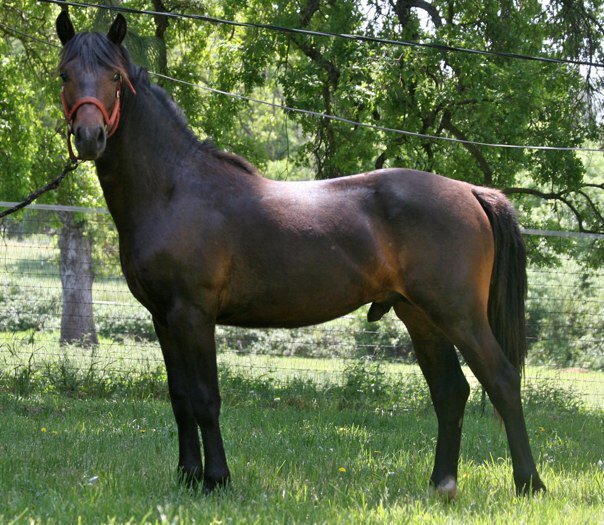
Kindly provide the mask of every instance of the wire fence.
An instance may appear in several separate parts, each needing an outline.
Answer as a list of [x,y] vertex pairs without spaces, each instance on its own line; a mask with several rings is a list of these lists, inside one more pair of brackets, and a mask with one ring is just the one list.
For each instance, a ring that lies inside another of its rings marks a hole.
[[[280,33],[343,39],[354,41],[360,44],[372,43],[391,46],[432,49],[443,52],[462,53],[493,58],[500,58],[591,67],[598,69],[604,67],[604,63],[582,60],[554,57],[528,55],[519,53],[467,48],[432,42],[416,42],[379,38],[374,36],[358,34],[344,34],[267,24],[222,19],[200,14],[145,10],[119,5],[94,4],[85,2],[71,2],[64,0],[38,0],[44,3],[61,5],[64,9],[70,6],[81,9],[92,9],[157,17],[162,17],[179,20],[184,19],[242,28],[251,28]],[[604,153],[601,147],[552,145],[528,145],[478,141],[438,134],[434,135],[362,122],[323,112],[279,104],[255,98],[239,93],[234,93],[206,85],[196,84],[156,72],[149,72],[154,76],[170,81],[236,99],[276,108],[288,112],[299,113],[323,119],[394,134],[454,144],[470,145],[488,148],[545,151],[568,151]],[[13,28],[9,28],[10,32],[21,37],[56,47],[53,43]]]
[[[99,210],[45,206],[36,206],[15,219],[7,219],[1,224],[0,239],[0,372],[26,366],[33,367],[60,361],[85,370],[92,366],[104,372],[137,373],[158,370],[162,365],[162,357],[149,314],[131,295],[120,271],[116,231],[109,215]],[[600,410],[604,407],[604,273],[599,266],[589,267],[589,256],[602,247],[603,237],[596,235],[555,236],[552,232],[531,232],[525,234],[531,262],[529,269],[529,293],[527,304],[529,359],[526,380],[537,387],[556,385],[576,398],[586,407]],[[378,323],[367,323],[366,310],[362,309],[340,319],[321,325],[289,330],[266,330],[219,327],[216,333],[221,366],[282,380],[300,378],[316,381],[337,381],[352,361],[368,357],[380,363],[386,374],[420,374],[414,363],[411,342],[402,324],[391,314]],[[83,316],[97,334],[98,344],[61,344],[61,324],[73,295],[68,279],[61,275],[60,236],[65,233],[66,224],[82,224],[86,238],[91,241],[93,265],[92,302],[78,304],[77,316]]]

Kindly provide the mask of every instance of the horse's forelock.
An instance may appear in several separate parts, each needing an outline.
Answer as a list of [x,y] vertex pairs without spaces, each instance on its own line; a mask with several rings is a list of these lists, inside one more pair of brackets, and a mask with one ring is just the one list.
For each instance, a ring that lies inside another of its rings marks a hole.
[[87,72],[91,72],[100,66],[118,71],[125,79],[130,79],[129,71],[131,67],[128,55],[124,48],[110,41],[106,36],[96,32],[83,32],[78,34],[64,46],[61,60],[59,68],[74,60],[78,59],[82,68]]

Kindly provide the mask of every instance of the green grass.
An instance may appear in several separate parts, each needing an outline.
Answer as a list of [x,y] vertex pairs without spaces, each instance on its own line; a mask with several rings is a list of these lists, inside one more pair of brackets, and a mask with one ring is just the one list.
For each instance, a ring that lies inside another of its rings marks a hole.
[[[425,386],[407,365],[394,370],[362,361],[349,363],[334,380],[282,375],[275,363],[272,370],[253,371],[237,356],[230,365],[222,363],[223,431],[233,477],[232,487],[209,497],[180,488],[176,481],[177,438],[172,413],[165,395],[164,377],[141,371],[137,375],[50,367],[32,376],[28,395],[20,395],[11,381],[0,381],[0,523],[490,523],[600,523],[604,517],[603,410],[586,409],[579,399],[551,385],[525,388],[526,410],[530,437],[548,493],[534,498],[515,498],[506,436],[488,409],[483,415],[477,392],[470,399],[464,424],[458,500],[446,504],[428,489],[437,426]],[[331,369],[334,363],[314,360],[316,369]]]
[[435,425],[430,409],[383,414],[378,411],[325,407],[319,410],[279,401],[227,403],[223,413],[224,434],[234,481],[229,489],[209,497],[178,488],[174,468],[177,455],[173,418],[167,401],[75,400],[61,396],[22,398],[2,393],[0,400],[3,424],[0,429],[0,522],[33,523],[230,523],[438,523],[447,522],[470,523],[598,523],[604,512],[602,457],[602,443],[596,438],[602,427],[602,418],[582,411],[562,420],[559,414],[540,411],[530,414],[531,436],[549,492],[536,498],[515,498],[505,438],[494,420],[472,412],[466,417],[458,499],[449,505],[426,489],[433,456]]

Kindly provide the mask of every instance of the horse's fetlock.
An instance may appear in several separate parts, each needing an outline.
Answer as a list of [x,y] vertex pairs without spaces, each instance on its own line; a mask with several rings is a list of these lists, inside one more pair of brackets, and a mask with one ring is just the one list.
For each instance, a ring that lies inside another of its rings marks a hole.
[[457,495],[457,483],[455,477],[449,475],[437,483],[433,482],[434,489],[437,495],[444,498],[448,501],[453,500]]

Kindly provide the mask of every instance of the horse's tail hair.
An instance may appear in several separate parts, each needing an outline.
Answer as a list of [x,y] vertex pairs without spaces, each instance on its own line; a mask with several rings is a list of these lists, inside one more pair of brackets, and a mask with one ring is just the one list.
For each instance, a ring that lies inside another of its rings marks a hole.
[[522,373],[527,350],[526,335],[525,301],[527,290],[526,261],[526,250],[514,208],[506,197],[500,191],[484,188],[474,188],[472,191],[488,217],[492,229],[494,241],[494,263],[490,286],[488,305],[488,316],[490,325],[497,340],[510,362]]

